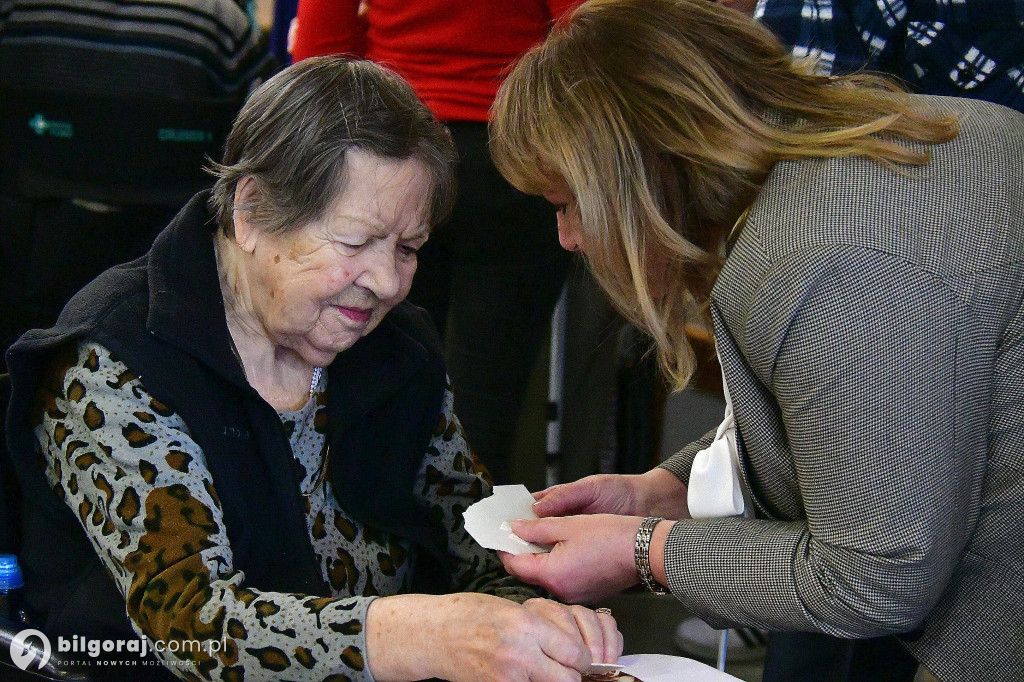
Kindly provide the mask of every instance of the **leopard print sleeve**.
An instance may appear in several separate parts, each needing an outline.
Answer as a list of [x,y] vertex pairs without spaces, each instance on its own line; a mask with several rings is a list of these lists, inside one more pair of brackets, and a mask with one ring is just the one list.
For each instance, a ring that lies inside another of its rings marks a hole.
[[419,471],[416,486],[418,494],[434,519],[440,520],[448,534],[448,555],[451,569],[453,590],[488,593],[520,602],[546,594],[539,588],[521,583],[507,574],[495,553],[479,545],[465,530],[462,514],[468,506],[492,493],[492,483],[489,473],[469,447],[453,408],[453,395],[449,386],[445,392],[441,415]]
[[[76,514],[101,560],[123,594],[133,626],[175,675],[184,679],[253,680],[372,680],[365,662],[364,618],[372,597],[329,597],[263,592],[245,586],[243,574],[235,570],[218,500],[203,454],[179,416],[150,396],[138,377],[97,343],[81,342],[75,363],[53,370],[64,374],[46,383],[63,393],[50,396],[36,434],[49,482]],[[197,642],[204,645],[184,647],[184,642]]]

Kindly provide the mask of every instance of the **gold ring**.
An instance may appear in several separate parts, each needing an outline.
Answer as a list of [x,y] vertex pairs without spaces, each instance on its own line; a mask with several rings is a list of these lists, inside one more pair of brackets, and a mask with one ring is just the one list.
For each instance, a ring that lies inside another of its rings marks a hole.
[[602,607],[595,609],[595,613],[611,615],[611,609],[606,607]]

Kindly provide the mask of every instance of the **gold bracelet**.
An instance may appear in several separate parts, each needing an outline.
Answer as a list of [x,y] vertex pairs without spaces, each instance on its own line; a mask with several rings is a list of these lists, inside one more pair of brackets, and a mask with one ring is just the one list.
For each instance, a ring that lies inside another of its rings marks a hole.
[[644,585],[652,592],[658,594],[667,594],[668,590],[659,584],[654,578],[650,565],[650,545],[654,530],[658,523],[666,519],[660,517],[645,517],[641,523],[636,534],[635,547],[635,563],[637,572]]

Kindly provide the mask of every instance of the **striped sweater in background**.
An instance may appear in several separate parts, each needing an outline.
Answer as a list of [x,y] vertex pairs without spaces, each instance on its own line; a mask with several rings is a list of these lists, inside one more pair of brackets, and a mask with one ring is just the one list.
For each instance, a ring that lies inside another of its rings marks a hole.
[[230,97],[242,95],[273,71],[276,64],[259,32],[243,8],[232,0],[176,0],[172,2],[91,0],[0,0],[0,85],[11,87],[47,87],[67,92],[188,97]]

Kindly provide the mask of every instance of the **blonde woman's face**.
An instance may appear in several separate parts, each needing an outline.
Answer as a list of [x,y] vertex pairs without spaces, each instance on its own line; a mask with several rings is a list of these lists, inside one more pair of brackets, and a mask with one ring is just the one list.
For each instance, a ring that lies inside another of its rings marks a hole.
[[555,207],[556,212],[559,240],[562,247],[569,251],[584,251],[582,224],[580,210],[576,199],[566,184],[562,182],[552,186],[543,193],[543,197]]

